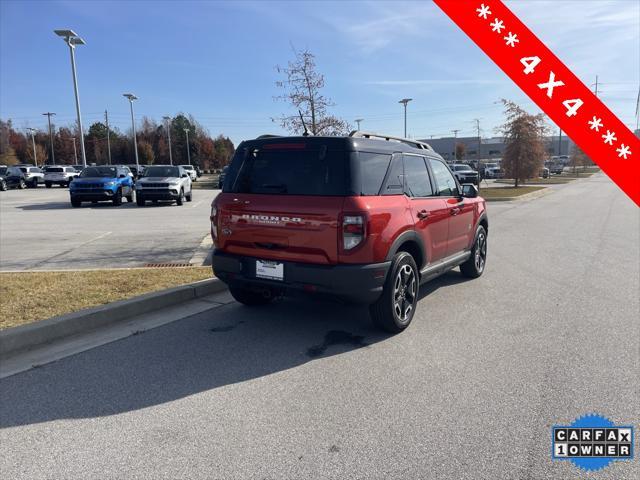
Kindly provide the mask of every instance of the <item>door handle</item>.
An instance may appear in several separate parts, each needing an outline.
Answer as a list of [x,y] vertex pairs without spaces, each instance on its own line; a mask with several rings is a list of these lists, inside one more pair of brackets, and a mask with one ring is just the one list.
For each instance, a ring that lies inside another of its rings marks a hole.
[[429,212],[426,210],[422,210],[417,213],[417,217],[420,219],[425,219],[429,216]]
[[454,216],[460,213],[460,208],[456,207],[450,209],[450,214]]

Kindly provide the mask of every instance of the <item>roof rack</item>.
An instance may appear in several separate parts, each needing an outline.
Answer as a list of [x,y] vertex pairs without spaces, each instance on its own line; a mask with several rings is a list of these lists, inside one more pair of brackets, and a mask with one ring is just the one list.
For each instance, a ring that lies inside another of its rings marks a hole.
[[432,147],[427,143],[409,139],[405,138],[379,134],[374,133],[370,132],[360,131],[355,130],[357,131],[352,131],[349,135],[350,137],[359,138],[367,138],[382,139],[388,141],[395,141],[406,144],[414,148],[427,150],[434,151]]

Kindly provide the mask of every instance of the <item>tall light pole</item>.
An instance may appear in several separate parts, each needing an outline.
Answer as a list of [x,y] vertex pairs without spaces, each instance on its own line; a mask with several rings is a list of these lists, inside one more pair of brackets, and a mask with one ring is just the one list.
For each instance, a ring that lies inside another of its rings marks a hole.
[[108,116],[108,112],[109,111],[105,110],[105,118],[107,138],[108,154],[108,163],[110,166],[111,162],[111,153],[110,140],[109,121]]
[[407,104],[413,99],[409,98],[405,98],[397,102],[403,104],[404,108],[404,136],[406,139],[407,135]]
[[81,149],[81,154],[83,163],[83,167],[86,167],[86,157],[82,122],[81,117],[80,103],[77,80],[75,57],[75,45],[85,45],[84,40],[71,30],[55,30],[54,32],[59,36],[63,38],[69,47],[70,51],[73,81],[76,105],[77,119],[79,130]]
[[38,166],[37,161],[36,149],[35,140],[35,133],[36,129],[34,128],[29,127],[28,130],[30,131],[32,138],[32,142],[34,159],[34,163],[36,167]]
[[139,98],[133,94],[129,93],[124,93],[123,96],[129,99],[130,105],[131,116],[132,124],[132,129],[134,149],[135,154],[136,166],[136,176],[139,171],[139,162],[137,144],[137,138],[135,125],[133,105],[133,101]]
[[52,160],[52,164],[55,165],[55,158],[53,140],[53,136],[51,122],[51,116],[53,116],[57,114],[52,112],[47,112],[42,114],[48,117],[48,126],[50,141],[50,148]]
[[170,165],[173,165],[172,158],[171,140],[170,129],[170,121],[172,119],[168,116],[164,116],[163,118],[165,121],[165,127],[167,131],[169,152]]
[[360,123],[365,120],[361,118],[357,118],[359,119],[355,119],[355,121],[357,124],[357,129],[359,132],[360,128]]
[[188,164],[191,165],[190,151],[189,144],[189,130],[188,128],[184,128],[184,129],[186,136],[187,153],[188,157]]

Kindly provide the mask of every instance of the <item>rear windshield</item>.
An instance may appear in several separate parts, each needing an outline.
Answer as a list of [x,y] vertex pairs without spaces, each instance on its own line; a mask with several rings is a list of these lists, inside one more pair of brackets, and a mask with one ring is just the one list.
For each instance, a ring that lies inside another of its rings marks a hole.
[[161,167],[155,166],[157,167],[148,167],[145,171],[145,177],[179,177],[179,167]]
[[80,176],[85,178],[90,177],[99,177],[112,178],[117,176],[117,169],[114,167],[88,167],[82,170]]
[[47,173],[57,173],[64,172],[64,169],[61,167],[48,167],[46,170]]
[[322,196],[341,196],[347,194],[347,189],[345,177],[347,154],[343,151],[328,150],[327,148],[307,149],[303,144],[299,147],[287,144],[286,148],[252,147],[248,147],[237,153],[224,185],[223,191],[237,193]]

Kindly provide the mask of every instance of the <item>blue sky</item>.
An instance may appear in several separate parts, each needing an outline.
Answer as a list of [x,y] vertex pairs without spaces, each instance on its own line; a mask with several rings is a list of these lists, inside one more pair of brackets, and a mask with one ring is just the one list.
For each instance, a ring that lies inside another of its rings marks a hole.
[[[336,104],[332,112],[352,122],[356,118],[364,118],[363,129],[400,135],[403,127],[400,98],[413,97],[408,110],[408,135],[418,138],[451,135],[451,129],[461,129],[459,136],[473,135],[473,118],[480,118],[484,136],[491,136],[502,120],[501,107],[493,102],[502,97],[515,100],[534,112],[537,108],[432,2],[341,1],[231,2],[114,1],[24,1],[0,0],[0,118],[12,118],[16,127],[46,128],[42,111],[57,112],[57,125],[70,124],[76,120],[68,48],[52,31],[58,28],[73,28],[88,44],[77,48],[77,62],[83,120],[86,130],[108,108],[112,124],[126,132],[130,124],[128,105],[121,93],[131,91],[141,98],[135,105],[138,120],[144,115],[157,119],[182,111],[190,113],[214,135],[227,134],[236,142],[267,132],[282,133],[269,118],[287,112],[287,106],[272,99],[279,92],[273,83],[279,78],[274,65],[285,65],[292,56],[291,46],[310,49],[316,56],[319,70],[325,75],[326,93]],[[588,85],[599,75],[603,101],[631,128],[635,127],[635,108],[640,80],[640,1],[523,1],[507,1],[509,7]]]

